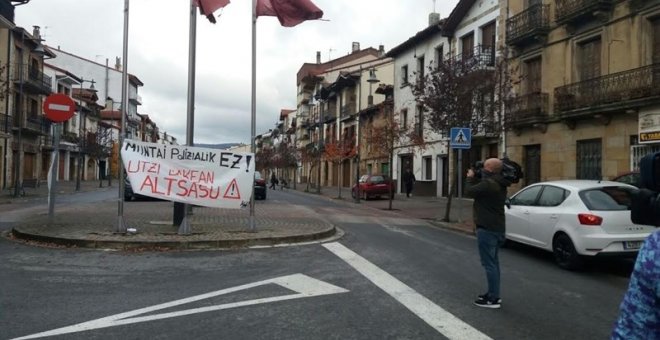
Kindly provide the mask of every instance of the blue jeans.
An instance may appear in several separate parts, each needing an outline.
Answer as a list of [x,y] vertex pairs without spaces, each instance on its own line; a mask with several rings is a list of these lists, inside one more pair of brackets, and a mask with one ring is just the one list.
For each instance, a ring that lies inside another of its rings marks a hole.
[[488,296],[492,299],[500,298],[500,273],[498,253],[499,248],[504,244],[505,238],[505,234],[500,232],[495,232],[477,227],[477,237],[479,252],[481,263],[485,270],[488,284]]

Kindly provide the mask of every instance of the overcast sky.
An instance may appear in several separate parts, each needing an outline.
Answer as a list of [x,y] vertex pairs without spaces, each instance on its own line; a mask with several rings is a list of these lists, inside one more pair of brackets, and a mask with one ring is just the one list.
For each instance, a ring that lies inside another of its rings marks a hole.
[[[293,28],[281,27],[276,17],[260,17],[257,21],[257,134],[265,132],[277,123],[280,109],[296,109],[296,73],[304,62],[315,63],[316,51],[321,51],[322,62],[348,54],[353,42],[359,42],[361,48],[385,46],[386,52],[428,26],[428,16],[434,9],[434,0],[312,0],[324,13],[323,20],[305,22]],[[194,143],[224,143],[237,142],[250,143],[251,79],[251,0],[232,0],[228,6],[216,13],[217,23],[212,25],[205,17],[197,16],[197,58]],[[130,0],[128,71],[139,78],[145,85],[139,89],[143,104],[137,111],[142,114],[148,114],[162,130],[177,137],[181,144],[185,144],[189,30],[189,0]],[[40,26],[45,43],[76,55],[104,64],[107,57],[113,66],[115,57],[122,57],[124,0],[31,0],[27,5],[16,6],[15,23],[31,32],[34,25]],[[448,16],[458,0],[439,0],[435,9],[443,18]]]

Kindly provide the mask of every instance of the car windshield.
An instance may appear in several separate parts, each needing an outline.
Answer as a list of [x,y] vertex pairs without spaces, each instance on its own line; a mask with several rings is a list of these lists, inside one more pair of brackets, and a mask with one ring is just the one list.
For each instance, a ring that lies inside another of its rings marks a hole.
[[634,189],[625,187],[610,186],[606,187],[594,188],[581,191],[579,194],[586,206],[591,210],[605,211],[620,210],[630,210],[632,198],[632,196]]
[[263,179],[262,178],[261,173],[259,171],[255,171],[255,180]]

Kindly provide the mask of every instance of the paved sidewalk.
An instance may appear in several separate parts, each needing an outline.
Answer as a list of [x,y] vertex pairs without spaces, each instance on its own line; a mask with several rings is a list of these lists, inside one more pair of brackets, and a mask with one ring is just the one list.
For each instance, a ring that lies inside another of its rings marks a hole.
[[[73,205],[57,204],[53,221],[48,220],[46,200],[48,189],[44,182],[38,189],[26,189],[26,196],[12,197],[10,190],[4,190],[0,196],[0,211],[11,211],[17,208],[37,205],[34,216],[13,227],[10,237],[59,246],[131,250],[212,249],[241,248],[251,246],[269,246],[279,244],[307,242],[337,237],[340,232],[335,226],[305,207],[285,203],[271,204],[267,201],[257,201],[255,208],[255,231],[249,231],[249,209],[219,209],[195,207],[190,220],[193,234],[189,235],[179,235],[177,226],[172,226],[172,202],[160,201],[125,202],[123,216],[124,226],[136,231],[125,233],[114,232],[119,227],[118,204],[114,200]],[[440,222],[444,217],[446,198],[416,197],[407,198],[397,195],[393,201],[392,212],[403,217],[422,219],[437,226],[471,233],[471,201],[463,200],[459,210],[454,199],[451,217],[452,223]],[[388,209],[390,201],[385,199],[356,202],[350,197],[350,190],[343,187],[340,199],[337,188],[322,188],[321,197],[348,205],[359,205],[367,209]],[[101,188],[98,181],[81,182],[80,191],[85,191],[118,190],[116,180],[109,188],[106,181]],[[75,182],[57,182],[58,197],[75,193]],[[295,190],[308,195],[318,195],[314,188],[305,193],[306,185],[298,184]]]

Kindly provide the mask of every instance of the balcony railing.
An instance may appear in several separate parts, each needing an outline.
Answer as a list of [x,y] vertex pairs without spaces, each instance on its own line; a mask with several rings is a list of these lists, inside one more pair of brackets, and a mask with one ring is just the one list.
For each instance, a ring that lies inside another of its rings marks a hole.
[[505,116],[506,126],[513,127],[545,122],[548,118],[549,100],[549,95],[546,93],[530,93],[532,94],[523,95],[510,99],[507,103]]
[[463,53],[456,55],[454,59],[455,61],[463,64],[467,67],[490,67],[494,66],[495,58],[495,49],[493,46],[483,45],[476,45],[472,50],[467,53]]
[[354,102],[343,106],[342,107],[340,113],[341,111],[341,119],[342,121],[349,118],[353,115],[355,115],[356,111],[355,106],[356,106]]
[[506,34],[507,44],[514,45],[519,44],[543,35],[547,35],[549,28],[549,5],[535,4],[518,14],[513,16],[506,21]]
[[32,132],[45,135],[49,134],[51,121],[42,116],[38,116],[36,117],[27,117],[25,125],[25,129]]
[[633,100],[660,96],[660,64],[654,64],[648,66],[612,74],[583,81],[556,88],[554,91],[555,101],[554,106],[556,112],[562,112],[589,107],[605,105],[612,105]]
[[613,1],[611,0],[556,0],[556,21],[561,24],[576,21],[585,16],[590,16],[599,11],[610,9]]
[[39,70],[31,66],[29,67],[24,64],[15,64],[13,81],[18,85],[23,85],[23,92],[46,95],[50,94],[52,90],[51,85],[51,77],[46,75]]

